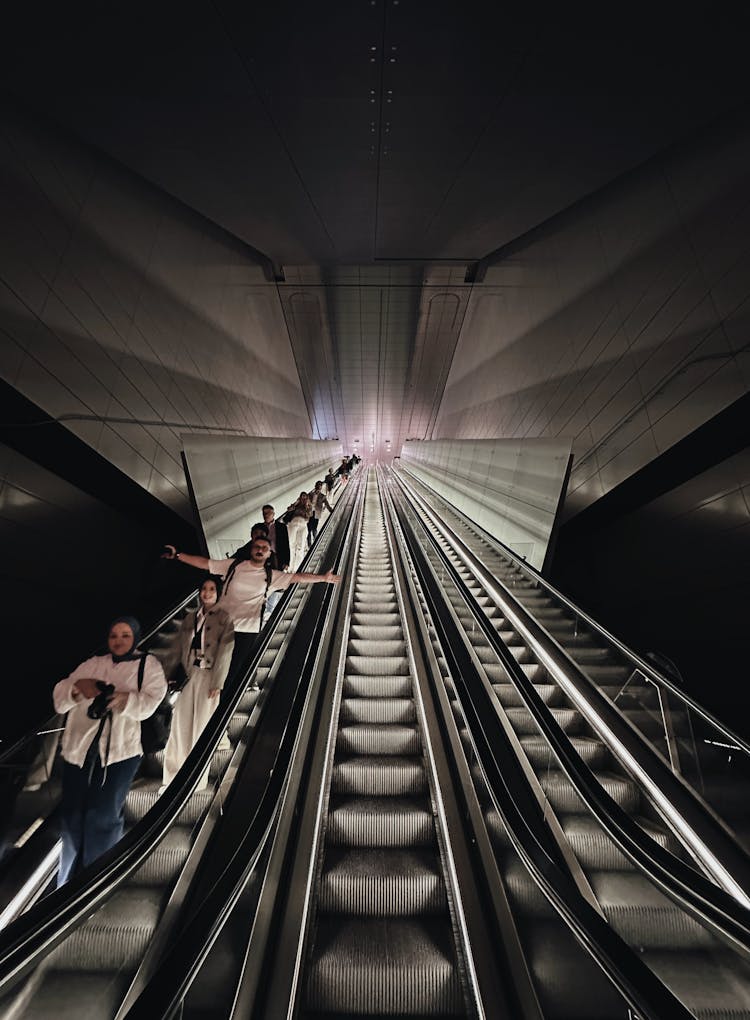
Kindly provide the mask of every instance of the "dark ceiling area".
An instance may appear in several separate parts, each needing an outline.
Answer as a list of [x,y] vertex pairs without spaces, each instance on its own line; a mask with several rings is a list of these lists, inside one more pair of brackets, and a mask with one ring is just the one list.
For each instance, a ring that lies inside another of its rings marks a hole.
[[391,0],[335,0],[326,4],[206,2],[184,4],[66,5],[47,9],[43,21],[31,4],[6,15],[3,76],[14,95],[209,218],[281,266],[371,263],[376,260],[468,263],[482,259],[674,143],[733,110],[747,99],[745,25],[704,8],[642,19],[623,4],[579,12],[572,8]]

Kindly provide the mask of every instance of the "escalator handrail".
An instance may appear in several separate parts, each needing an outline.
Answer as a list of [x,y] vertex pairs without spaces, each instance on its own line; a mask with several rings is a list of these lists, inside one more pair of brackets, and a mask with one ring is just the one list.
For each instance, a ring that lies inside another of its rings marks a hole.
[[583,760],[515,658],[509,651],[484,613],[477,611],[472,595],[459,573],[444,554],[435,538],[426,528],[424,532],[454,582],[488,642],[501,660],[522,700],[579,796],[617,847],[660,888],[683,909],[722,936],[738,951],[750,957],[750,912],[728,893],[697,872],[651,838],[603,788],[590,768]]
[[[224,817],[228,822],[231,811],[241,812],[243,834],[239,842],[234,842],[227,860],[211,863],[217,876],[210,889],[183,925],[179,934],[160,963],[158,971],[143,989],[127,1014],[128,1020],[154,1020],[171,1016],[184,998],[243,890],[251,879],[260,861],[279,809],[301,724],[316,659],[329,651],[311,641],[305,648],[303,665],[299,670],[293,701],[274,765],[270,771],[266,787],[258,797],[257,804],[251,806],[239,796],[228,807]],[[353,544],[350,540],[355,514],[342,525],[343,531],[332,568],[341,573],[350,558]],[[326,622],[337,609],[334,589],[323,593],[315,634],[326,630]],[[360,486],[349,485],[348,490],[354,494],[352,503],[358,498]],[[308,711],[316,708],[314,704],[308,706]]]
[[[396,510],[406,547],[415,566],[454,684],[467,692],[462,706],[476,756],[481,765],[490,799],[505,825],[511,844],[532,878],[568,929],[601,968],[616,988],[645,1020],[662,1020],[666,1017],[687,1020],[694,1017],[583,896],[556,852],[542,813],[507,739],[498,717],[491,707],[482,681],[470,661],[460,661],[462,643],[459,638],[451,640],[445,624],[452,612],[437,595],[437,581],[417,540],[409,537],[401,512]],[[485,703],[479,708],[471,687]]]
[[[569,654],[536,620],[531,612],[517,600],[509,589],[497,580],[454,530],[436,515],[421,496],[412,490],[409,499],[444,537],[489,592],[494,592],[493,601],[531,646],[538,659],[556,679],[589,724],[599,733],[622,764],[636,779],[689,851],[719,886],[724,888],[746,907],[750,906],[750,859],[729,829],[680,775],[673,772],[664,758],[585,673]],[[407,488],[397,473],[393,475],[405,493]]]
[[[226,686],[220,703],[177,776],[139,822],[93,866],[34,905],[0,933],[0,991],[5,991],[18,981],[103,904],[145,860],[179,815],[209,766],[211,758],[247,688],[249,679],[265,654],[293,591],[292,586],[286,590],[274,611],[275,621],[263,630],[244,671],[231,684]],[[258,726],[251,733],[248,744],[257,739]],[[323,562],[330,561],[330,550],[325,550]],[[326,523],[334,518],[332,513]]]
[[662,688],[681,702],[710,726],[750,757],[750,742],[741,737],[670,679],[590,616],[542,576],[540,572],[500,540],[493,536],[451,503],[428,483],[416,475],[402,464],[395,474],[408,474],[451,508],[477,535],[510,559],[518,568],[533,575],[532,579],[542,587],[553,597],[563,604],[582,621],[614,647],[654,684]]

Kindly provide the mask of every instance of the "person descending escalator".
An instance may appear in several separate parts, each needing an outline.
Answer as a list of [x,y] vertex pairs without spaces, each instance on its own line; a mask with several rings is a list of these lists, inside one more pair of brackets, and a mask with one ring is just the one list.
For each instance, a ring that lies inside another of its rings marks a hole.
[[133,617],[123,616],[113,620],[108,633],[109,654],[91,657],[83,662],[67,677],[56,684],[53,694],[55,710],[67,716],[62,741],[63,774],[61,813],[62,852],[57,882],[59,886],[114,845],[123,834],[125,800],[142,757],[141,722],[154,714],[167,693],[167,684],[161,664],[155,656],[138,654],[136,648],[140,635],[140,625]]
[[257,635],[265,621],[268,595],[275,591],[282,591],[294,583],[338,583],[341,577],[330,571],[323,574],[285,572],[267,567],[272,551],[269,540],[260,538],[250,543],[247,559],[235,559],[231,558],[216,560],[180,552],[172,545],[167,545],[163,558],[174,559],[223,578],[224,582],[223,592],[218,604],[233,620],[235,635],[234,653],[230,669],[232,673],[243,666],[249,655]]
[[[203,583],[199,593],[200,607],[185,616],[164,661],[165,672],[172,689],[180,692],[175,704],[170,733],[165,750],[162,789],[170,783],[190,753],[219,703],[219,695],[228,673],[234,646],[234,628],[231,618],[217,603],[222,591],[221,580],[210,576]],[[207,785],[208,775],[207,771],[195,789],[203,789]]]

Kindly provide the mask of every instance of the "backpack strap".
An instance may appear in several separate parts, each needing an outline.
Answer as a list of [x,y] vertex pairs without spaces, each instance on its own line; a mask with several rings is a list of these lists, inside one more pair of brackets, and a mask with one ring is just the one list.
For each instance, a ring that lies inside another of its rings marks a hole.
[[149,655],[145,654],[140,657],[138,668],[138,672],[137,681],[139,693],[141,691],[144,677],[146,660]]
[[264,564],[265,567],[266,581],[259,622],[259,632],[262,630],[269,589],[273,579],[273,570],[268,560]]

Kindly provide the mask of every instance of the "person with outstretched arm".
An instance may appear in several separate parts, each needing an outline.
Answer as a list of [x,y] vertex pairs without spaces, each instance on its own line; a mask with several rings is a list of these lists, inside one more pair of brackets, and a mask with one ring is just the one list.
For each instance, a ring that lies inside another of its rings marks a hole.
[[235,636],[235,645],[231,671],[245,660],[265,619],[265,609],[268,596],[271,592],[284,590],[292,584],[337,583],[342,579],[331,571],[321,574],[301,572],[292,573],[271,569],[267,564],[272,551],[269,541],[263,538],[257,538],[251,542],[245,558],[214,559],[180,552],[172,545],[167,545],[164,558],[177,560],[188,565],[222,577],[224,582],[223,591],[217,606],[226,612],[233,621]]

